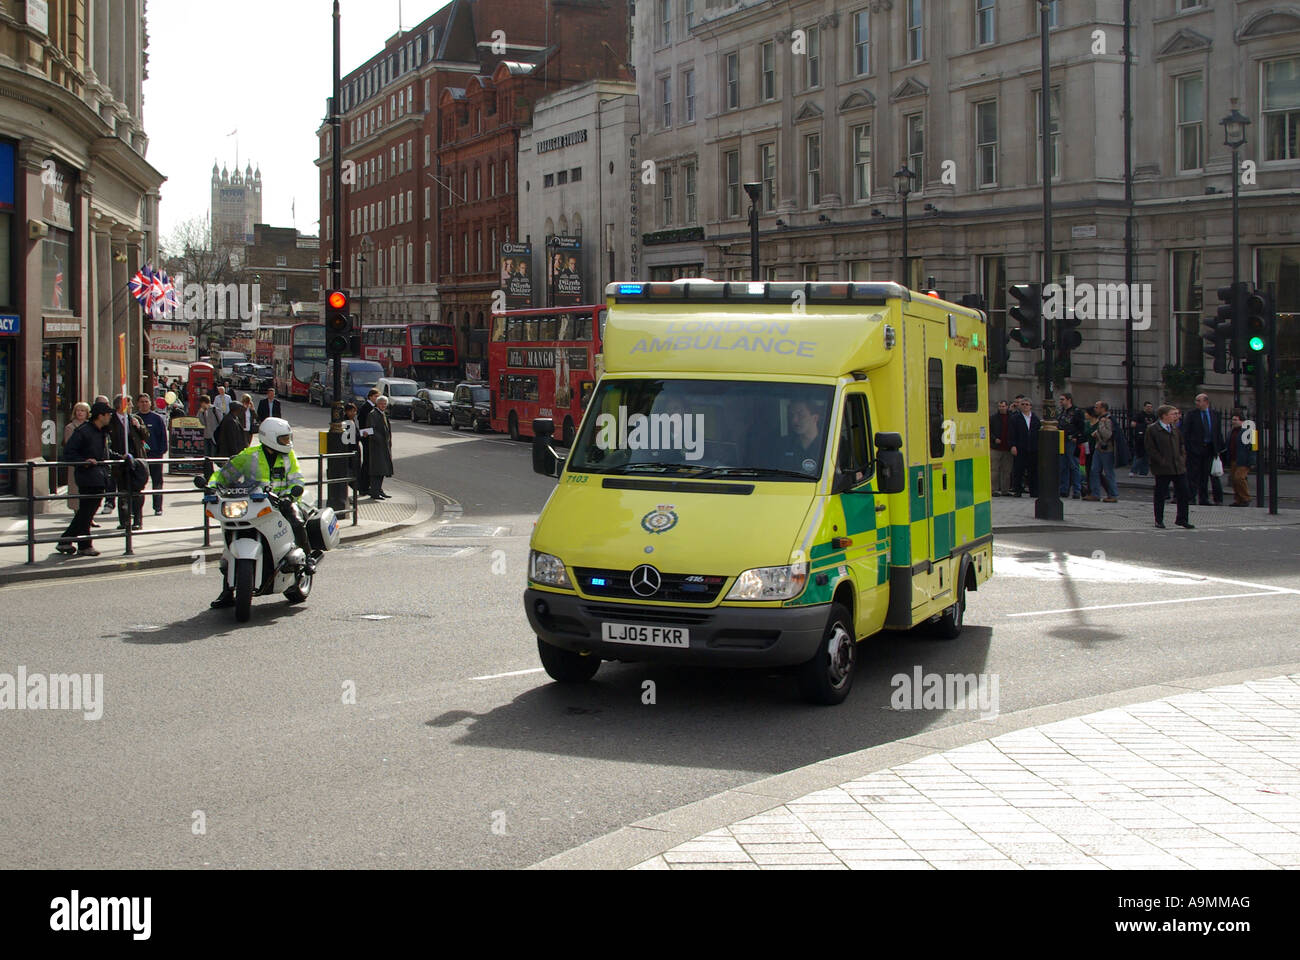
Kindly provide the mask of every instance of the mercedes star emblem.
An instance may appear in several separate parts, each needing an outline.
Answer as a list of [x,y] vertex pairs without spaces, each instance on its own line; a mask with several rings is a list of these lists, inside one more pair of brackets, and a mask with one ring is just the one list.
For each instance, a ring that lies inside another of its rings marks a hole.
[[630,577],[631,588],[638,596],[650,597],[659,591],[661,584],[661,577],[658,571],[652,566],[643,564],[633,570]]

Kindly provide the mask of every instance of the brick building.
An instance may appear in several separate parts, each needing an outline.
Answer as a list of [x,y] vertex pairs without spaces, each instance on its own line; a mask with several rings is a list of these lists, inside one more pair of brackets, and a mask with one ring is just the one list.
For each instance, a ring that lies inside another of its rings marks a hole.
[[253,227],[253,243],[244,248],[246,274],[250,281],[260,284],[260,312],[264,323],[268,318],[300,316],[305,312],[320,315],[319,305],[321,296],[319,237],[301,235],[295,228],[275,227],[257,222]]
[[[519,129],[530,120],[531,102],[544,92],[597,76],[628,77],[628,4],[622,0],[453,0],[421,23],[388,39],[381,51],[342,79],[343,216],[343,284],[351,291],[366,323],[406,323],[453,318],[461,357],[482,358],[496,257],[485,248],[516,232],[515,160]],[[319,127],[323,266],[332,251],[332,147],[329,125]],[[465,258],[480,233],[481,271],[477,253]],[[444,123],[444,111],[453,114],[450,128]],[[322,288],[331,279],[322,268]],[[461,270],[472,260],[473,273]]]

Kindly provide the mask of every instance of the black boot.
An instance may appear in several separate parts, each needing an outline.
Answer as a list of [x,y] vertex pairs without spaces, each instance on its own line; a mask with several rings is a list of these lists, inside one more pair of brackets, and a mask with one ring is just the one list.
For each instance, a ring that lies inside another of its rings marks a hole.
[[223,589],[222,593],[210,604],[210,609],[217,609],[230,607],[235,604],[235,599],[233,591],[227,587]]

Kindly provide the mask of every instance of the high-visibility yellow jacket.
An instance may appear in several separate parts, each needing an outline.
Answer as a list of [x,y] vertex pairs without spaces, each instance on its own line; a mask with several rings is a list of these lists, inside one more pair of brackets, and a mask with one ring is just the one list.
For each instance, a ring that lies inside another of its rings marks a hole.
[[272,468],[265,449],[258,443],[245,449],[230,459],[227,464],[215,471],[209,479],[209,485],[233,486],[252,483],[269,483],[275,496],[287,497],[294,485],[306,486],[295,453],[291,450],[286,453],[277,453],[276,465]]

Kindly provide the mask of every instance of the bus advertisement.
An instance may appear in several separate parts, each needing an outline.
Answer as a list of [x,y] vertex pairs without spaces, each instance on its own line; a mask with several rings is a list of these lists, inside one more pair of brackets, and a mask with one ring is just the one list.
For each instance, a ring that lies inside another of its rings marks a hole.
[[518,439],[532,436],[533,418],[552,418],[556,437],[565,447],[571,443],[599,375],[605,305],[581,305],[565,309],[532,309],[510,310],[492,316],[492,333],[488,355],[489,387],[491,392],[492,428]]
[[272,336],[273,352],[274,385],[278,395],[295,400],[307,400],[308,387],[314,375],[319,374],[323,377],[326,366],[325,335],[323,323],[300,323],[289,326],[274,328]]
[[392,324],[363,326],[362,353],[364,359],[375,361],[383,366],[386,376],[409,378],[423,385],[438,381],[455,381],[461,377],[453,327],[449,324],[417,323],[408,325]]

